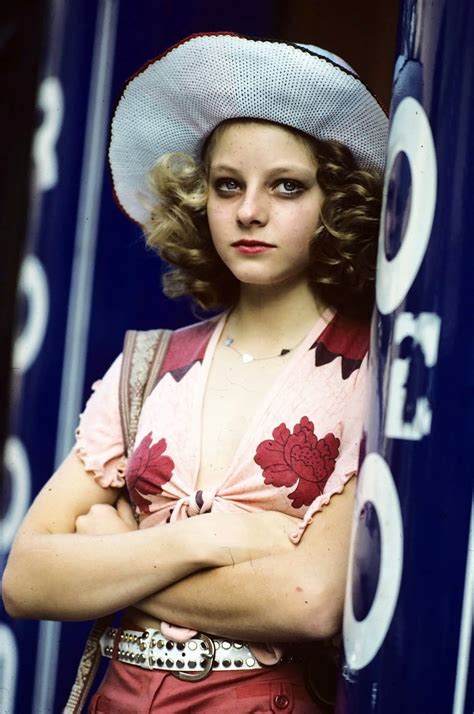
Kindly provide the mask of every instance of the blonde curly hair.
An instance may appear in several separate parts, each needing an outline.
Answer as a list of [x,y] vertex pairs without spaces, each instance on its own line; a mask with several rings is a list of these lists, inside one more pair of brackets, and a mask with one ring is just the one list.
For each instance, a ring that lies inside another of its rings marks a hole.
[[[321,221],[310,244],[309,282],[316,297],[349,319],[366,320],[370,318],[374,300],[375,269],[382,189],[382,177],[375,172],[359,169],[349,149],[338,141],[320,141],[286,126],[310,149],[318,163],[316,178],[324,196],[321,212]],[[236,121],[261,121],[237,119],[224,122],[215,129],[204,146],[201,162],[196,162],[191,156],[176,152],[162,156],[149,174],[149,187],[156,200],[150,207],[150,220],[145,226],[147,242],[172,268],[163,275],[163,289],[168,297],[190,296],[199,307],[206,309],[226,308],[236,304],[239,294],[240,284],[218,255],[212,241],[206,215],[209,164],[213,149],[219,137],[229,124]]]

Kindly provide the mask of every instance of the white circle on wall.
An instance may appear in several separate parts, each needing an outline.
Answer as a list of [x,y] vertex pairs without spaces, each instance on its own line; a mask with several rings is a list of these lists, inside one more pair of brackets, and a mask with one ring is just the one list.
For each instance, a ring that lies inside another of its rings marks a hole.
[[[382,645],[391,623],[399,595],[403,566],[403,525],[398,495],[390,469],[383,457],[376,453],[371,453],[366,457],[360,470],[356,510],[354,516],[346,591],[343,627],[343,637],[346,661],[350,670],[360,670],[372,661]],[[379,523],[381,543],[380,568],[378,581],[374,598],[370,609],[366,617],[360,621],[355,618],[352,597],[354,569],[354,551],[356,531],[362,509],[369,500],[375,507]]]
[[[414,97],[406,97],[399,104],[392,119],[389,139],[384,191],[379,236],[376,285],[376,302],[381,314],[390,314],[401,304],[411,287],[419,271],[429,243],[436,205],[437,191],[437,168],[436,151],[429,121],[422,105]],[[406,229],[398,253],[389,261],[385,252],[385,233],[388,187],[388,180],[396,159],[401,152],[405,153],[409,163],[411,175],[411,195],[410,210]]]
[[2,527],[0,531],[0,550],[5,552],[9,550],[16,532],[30,504],[31,492],[31,475],[27,453],[21,441],[16,437],[10,436],[5,443],[4,460],[6,478],[10,480],[10,501],[2,521]]
[[49,315],[49,294],[47,276],[41,263],[35,255],[31,254],[26,256],[23,262],[19,280],[19,290],[25,297],[27,304],[27,313],[25,325],[16,339],[13,351],[13,368],[24,373],[33,364],[41,348],[45,334]]

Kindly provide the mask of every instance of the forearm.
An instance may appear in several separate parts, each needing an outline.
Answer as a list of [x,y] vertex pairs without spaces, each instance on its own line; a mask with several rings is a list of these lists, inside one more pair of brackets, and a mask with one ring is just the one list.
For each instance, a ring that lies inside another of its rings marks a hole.
[[239,565],[204,571],[187,578],[135,605],[151,616],[190,628],[218,635],[265,641],[285,641],[324,638],[340,631],[345,588],[355,485],[353,478],[341,494],[334,496],[322,512],[315,515],[313,524],[309,525],[299,545],[292,551],[269,552],[267,556],[253,562],[243,562]]
[[20,534],[14,546],[4,578],[4,599],[8,610],[12,616],[48,619],[90,619],[128,606],[203,568],[224,566],[258,558],[267,554],[268,549],[294,550],[287,536],[292,523],[279,514],[267,513],[254,514],[240,513],[217,513],[137,531],[111,535],[53,534],[27,531]]
[[186,523],[182,523],[116,535],[94,536],[75,534],[61,534],[25,533],[20,536],[13,550],[3,581],[3,595],[8,611],[15,617],[72,620],[93,618],[122,608],[212,563],[218,565],[225,560],[224,553],[200,547]]
[[317,561],[305,562],[303,557],[297,552],[293,554],[278,554],[234,566],[202,571],[155,594],[136,604],[139,609],[156,618],[219,636],[226,636],[246,640],[277,642],[316,639],[331,636],[340,630],[343,603],[344,579],[335,580],[318,571]]

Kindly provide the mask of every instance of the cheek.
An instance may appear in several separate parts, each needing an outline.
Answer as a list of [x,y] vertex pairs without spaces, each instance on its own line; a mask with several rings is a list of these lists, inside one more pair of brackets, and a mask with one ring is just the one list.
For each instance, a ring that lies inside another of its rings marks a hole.
[[228,221],[228,217],[225,208],[220,205],[217,206],[210,202],[208,202],[207,209],[207,214],[208,224],[211,231],[218,230]]
[[290,216],[288,216],[287,225],[287,234],[290,238],[290,242],[294,249],[302,253],[306,253],[310,243],[319,225],[320,221],[319,211],[309,210],[307,211],[296,211]]

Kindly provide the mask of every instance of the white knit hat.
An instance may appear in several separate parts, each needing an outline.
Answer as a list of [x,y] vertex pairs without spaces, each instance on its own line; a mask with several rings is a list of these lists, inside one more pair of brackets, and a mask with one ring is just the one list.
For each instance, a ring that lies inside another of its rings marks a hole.
[[145,204],[148,192],[146,176],[158,158],[169,151],[182,151],[199,158],[204,141],[218,124],[230,118],[258,118],[293,127],[321,140],[338,140],[350,148],[359,167],[383,170],[386,150],[388,119],[377,101],[353,70],[343,60],[317,47],[243,37],[229,32],[191,35],[150,62],[128,81],[120,98],[112,122],[109,157],[115,194],[120,205],[132,220],[142,224],[149,217]]

